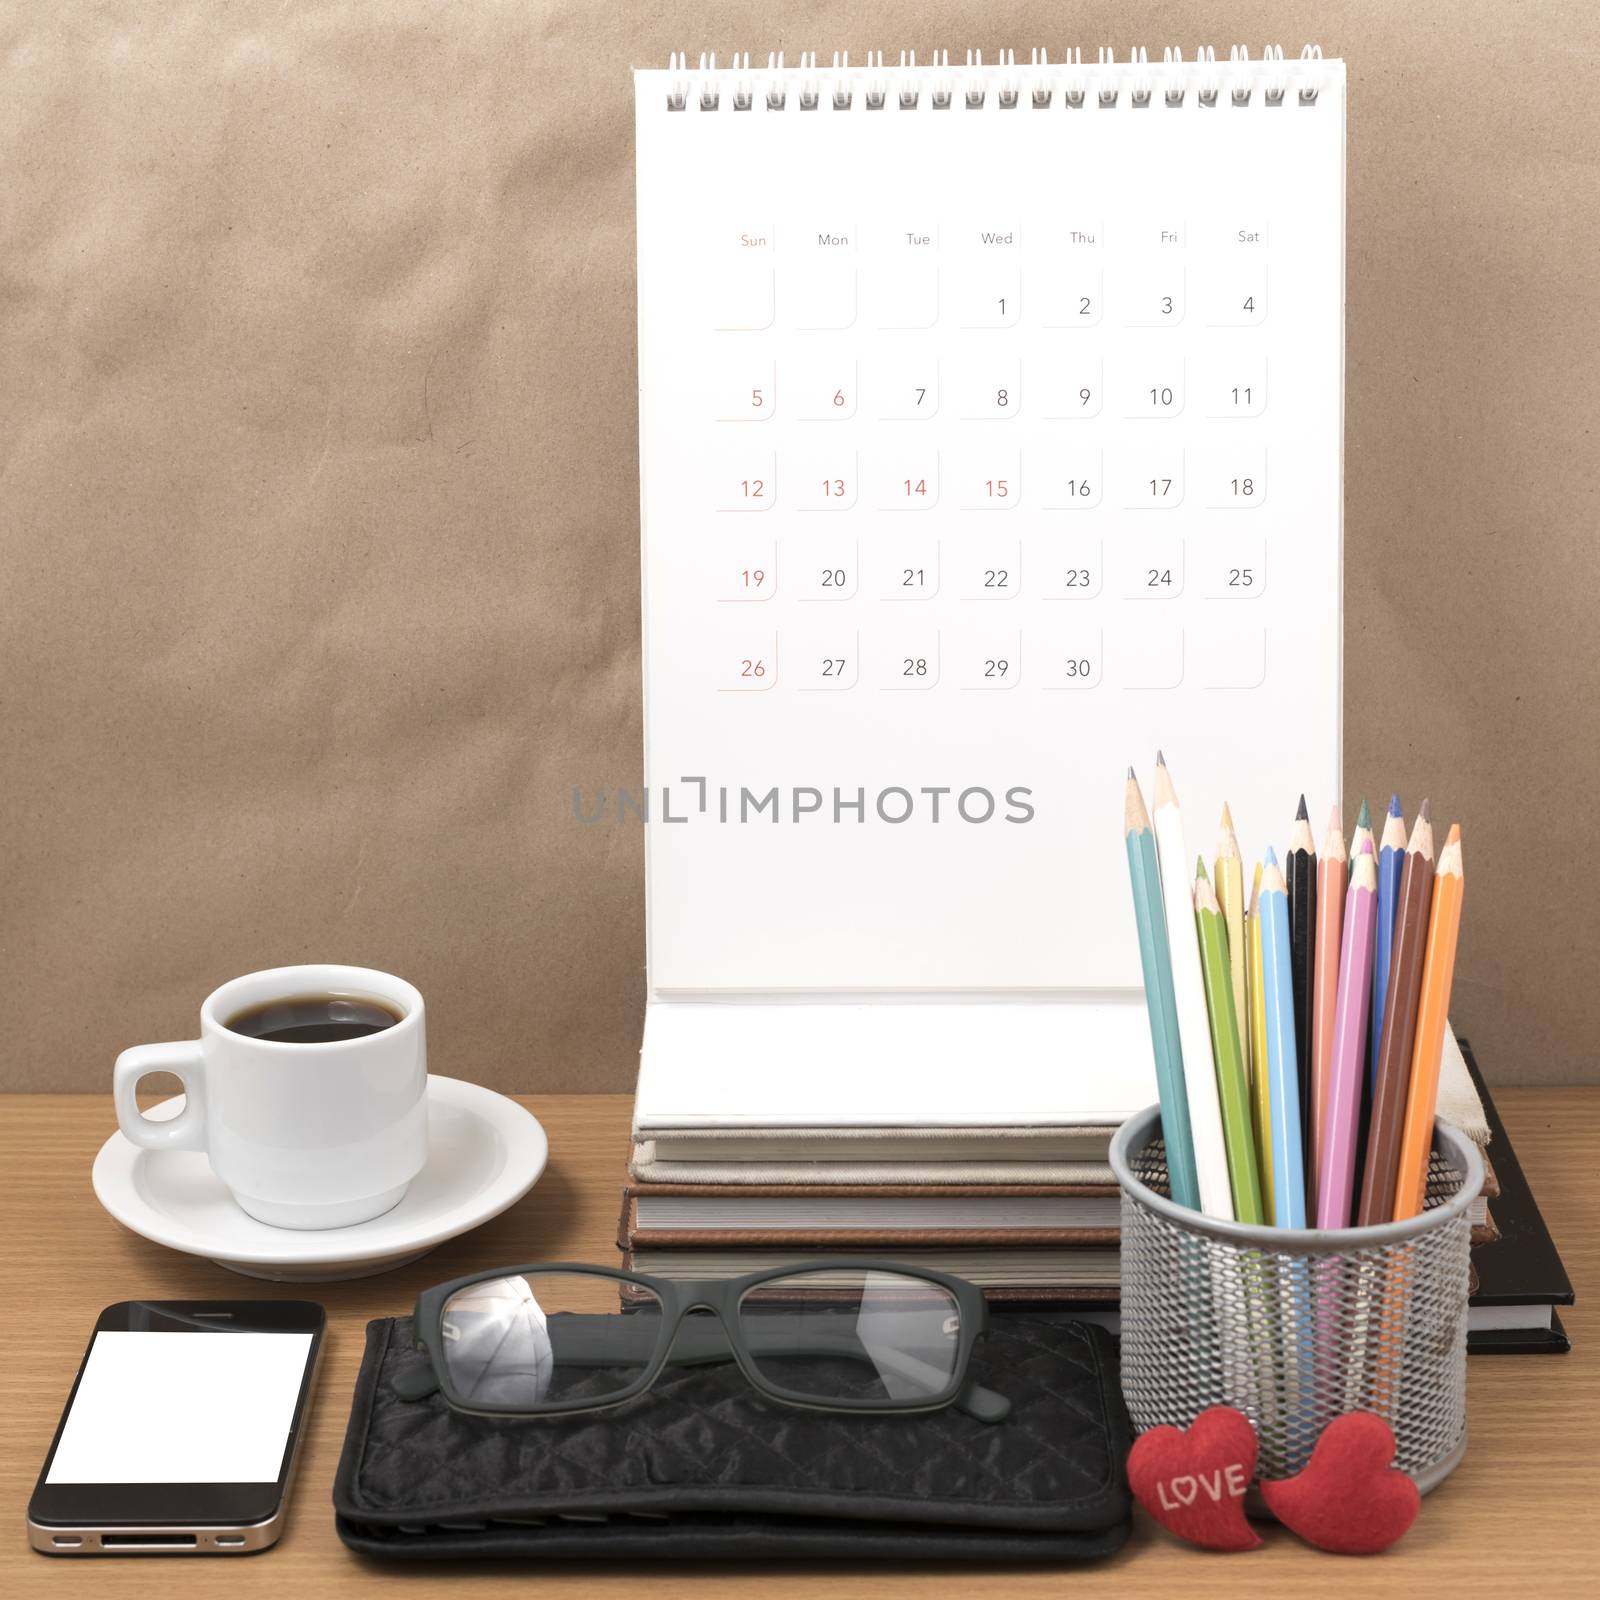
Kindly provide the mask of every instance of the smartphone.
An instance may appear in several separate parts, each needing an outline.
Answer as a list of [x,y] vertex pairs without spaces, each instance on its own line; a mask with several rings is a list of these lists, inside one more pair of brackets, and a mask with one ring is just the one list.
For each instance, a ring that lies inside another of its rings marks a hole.
[[110,1306],[100,1314],[30,1502],[28,1517],[32,1548],[50,1554],[242,1553],[266,1548],[278,1540],[321,1350],[325,1320],[322,1307],[310,1301],[129,1301]]

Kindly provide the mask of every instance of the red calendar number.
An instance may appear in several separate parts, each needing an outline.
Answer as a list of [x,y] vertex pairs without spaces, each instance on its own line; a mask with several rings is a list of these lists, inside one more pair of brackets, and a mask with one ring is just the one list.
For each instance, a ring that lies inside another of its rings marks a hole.
[[858,492],[856,455],[830,444],[801,455],[792,466],[797,481],[804,486],[802,510],[836,512],[847,510],[855,504]]

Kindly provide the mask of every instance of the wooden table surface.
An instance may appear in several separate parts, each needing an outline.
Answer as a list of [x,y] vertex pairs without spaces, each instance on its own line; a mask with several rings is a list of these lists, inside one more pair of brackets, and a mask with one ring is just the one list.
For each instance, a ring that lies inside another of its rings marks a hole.
[[[831,1597],[968,1595],[975,1580],[1002,1583],[1007,1596],[1060,1594],[1182,1597],[1218,1594],[1395,1594],[1407,1589],[1449,1597],[1580,1592],[1600,1569],[1600,1319],[1595,1310],[1600,1089],[1507,1089],[1498,1102],[1581,1299],[1564,1317],[1575,1347],[1569,1356],[1479,1356],[1469,1360],[1469,1452],[1454,1476],[1425,1501],[1419,1522],[1393,1552],[1364,1560],[1311,1553],[1280,1527],[1266,1527],[1267,1546],[1244,1557],[1210,1556],[1178,1546],[1141,1515],[1123,1552],[1092,1566],[984,1573],[959,1569],[788,1566],[652,1568],[381,1564],[353,1556],[336,1540],[329,1498],[367,1318],[408,1311],[418,1288],[470,1270],[542,1257],[612,1263],[630,1101],[624,1096],[527,1097],[551,1138],[552,1162],[531,1195],[494,1222],[385,1277],[301,1288],[263,1284],[153,1245],[123,1230],[98,1208],[88,1178],[94,1153],[115,1124],[109,1096],[6,1096],[0,1099],[0,1185],[7,1358],[0,1364],[0,1465],[11,1522],[0,1556],[0,1596],[121,1596],[337,1597],[428,1592],[457,1585],[476,1599],[527,1594],[529,1582],[586,1596],[685,1593],[715,1585],[730,1595],[767,1591]],[[285,1536],[275,1549],[249,1557],[50,1558],[26,1547],[25,1504],[96,1313],[121,1298],[218,1298],[255,1294],[308,1295],[327,1305],[330,1338]]]

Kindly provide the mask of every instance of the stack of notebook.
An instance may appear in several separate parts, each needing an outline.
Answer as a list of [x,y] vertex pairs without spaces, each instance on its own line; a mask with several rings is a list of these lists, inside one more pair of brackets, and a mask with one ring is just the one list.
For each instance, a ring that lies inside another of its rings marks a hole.
[[[619,1239],[628,1265],[667,1278],[719,1278],[824,1255],[874,1255],[951,1271],[982,1286],[992,1299],[1103,1307],[1117,1301],[1119,1200],[1107,1158],[1110,1141],[1121,1120],[1155,1096],[1148,1066],[1070,1077],[1015,1062],[974,1060],[967,1072],[936,1074],[887,1060],[868,1082],[822,1052],[807,1073],[752,1072],[746,1063],[675,1063],[672,1071],[641,1070]],[[952,1028],[964,1026],[966,1007],[950,1007]]]
[[[935,1082],[890,1064],[867,1085],[821,1057],[810,1073],[764,1075],[708,1060],[692,1071],[679,1059],[670,1072],[641,1071],[618,1238],[626,1267],[668,1279],[723,1278],[824,1256],[861,1255],[923,1263],[980,1284],[993,1302],[1068,1306],[1115,1329],[1119,1278],[1119,1199],[1106,1154],[1122,1118],[1155,1098],[1145,1069],[1097,1073],[1097,1087],[1003,1063]],[[1472,1210],[1475,1278],[1468,1335],[1473,1350],[1561,1350],[1567,1343],[1554,1307],[1571,1302],[1572,1290],[1475,1064],[1447,1033],[1441,1071],[1438,1111],[1486,1153],[1489,1181]]]

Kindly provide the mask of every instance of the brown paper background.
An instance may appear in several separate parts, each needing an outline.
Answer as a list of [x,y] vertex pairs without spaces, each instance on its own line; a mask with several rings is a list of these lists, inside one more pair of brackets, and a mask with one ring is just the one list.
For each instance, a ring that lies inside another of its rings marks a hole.
[[1592,1039],[1594,854],[1576,841],[1600,777],[1596,450],[1600,8],[1586,4],[872,5],[586,7],[575,4],[115,4],[60,0],[0,12],[0,1086],[102,1089],[118,1047],[191,1033],[199,998],[238,971],[310,958],[375,964],[407,975],[428,995],[434,1068],[521,1090],[630,1088],[643,1001],[641,833],[572,821],[571,789],[637,783],[640,745],[630,65],[663,63],[667,51],[1069,45],[1316,41],[1349,59],[1346,798],[1424,795],[1466,827],[1469,892],[1455,1014],[1498,1081],[1600,1080]]

